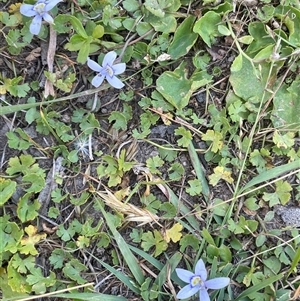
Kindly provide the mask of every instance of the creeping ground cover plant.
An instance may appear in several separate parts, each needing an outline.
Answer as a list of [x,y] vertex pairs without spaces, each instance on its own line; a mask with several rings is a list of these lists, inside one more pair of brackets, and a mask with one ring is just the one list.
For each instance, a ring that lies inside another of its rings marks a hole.
[[159,301],[295,301],[300,299],[300,118],[300,0],[222,1],[204,0],[0,0],[0,301],[34,300]]
[[52,17],[49,13],[49,11],[55,7],[58,3],[62,1],[63,0],[38,0],[35,4],[31,5],[32,4],[22,4],[20,7],[20,12],[25,16],[30,17],[34,17],[31,23],[29,28],[31,33],[35,35],[38,35],[40,31],[42,23],[42,19],[51,24],[53,24],[54,21]]
[[179,268],[176,268],[176,273],[180,279],[188,284],[181,289],[178,293],[176,297],[179,299],[183,299],[188,298],[195,294],[199,291],[199,297],[200,301],[211,301],[207,289],[220,289],[226,287],[230,282],[230,278],[226,277],[219,277],[207,280],[207,271],[204,263],[201,258],[196,264],[195,269],[195,274],[187,270]]

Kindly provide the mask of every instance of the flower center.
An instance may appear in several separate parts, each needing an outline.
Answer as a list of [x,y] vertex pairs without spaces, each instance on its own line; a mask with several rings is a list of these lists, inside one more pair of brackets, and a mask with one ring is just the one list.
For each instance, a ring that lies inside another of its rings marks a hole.
[[203,282],[200,276],[195,276],[191,279],[190,283],[192,287],[199,286],[203,286]]
[[44,4],[46,3],[39,3],[35,5],[33,9],[39,14],[43,14],[44,13],[44,9],[46,5]]
[[108,64],[105,68],[106,73],[111,77],[115,76],[114,75],[114,72],[112,68],[111,68]]

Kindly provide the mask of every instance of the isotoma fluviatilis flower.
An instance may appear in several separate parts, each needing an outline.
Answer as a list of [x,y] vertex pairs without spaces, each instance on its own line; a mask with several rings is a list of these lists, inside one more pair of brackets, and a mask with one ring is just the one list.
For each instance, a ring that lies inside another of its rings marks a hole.
[[92,83],[92,85],[97,88],[101,85],[105,78],[107,80],[109,84],[115,88],[120,89],[125,86],[124,85],[121,80],[116,77],[116,75],[118,75],[124,72],[126,67],[125,63],[114,64],[114,62],[117,56],[116,52],[112,51],[111,51],[106,54],[104,58],[101,66],[97,63],[89,58],[88,57],[87,63],[89,67],[90,68],[99,73],[93,78]]
[[188,284],[185,286],[178,292],[177,297],[179,299],[184,299],[190,297],[195,294],[199,291],[199,297],[200,301],[210,301],[209,295],[207,291],[209,289],[220,289],[226,287],[230,282],[230,278],[226,277],[219,277],[207,280],[207,271],[205,267],[204,263],[201,258],[197,263],[195,269],[195,274],[187,270],[179,268],[176,269],[176,273],[180,279]]
[[48,12],[55,7],[58,3],[62,1],[63,0],[38,0],[34,5],[28,4],[22,4],[20,7],[20,13],[28,17],[34,17],[30,25],[30,32],[35,35],[39,34],[41,28],[42,20],[44,20],[52,25],[54,21],[52,17]]

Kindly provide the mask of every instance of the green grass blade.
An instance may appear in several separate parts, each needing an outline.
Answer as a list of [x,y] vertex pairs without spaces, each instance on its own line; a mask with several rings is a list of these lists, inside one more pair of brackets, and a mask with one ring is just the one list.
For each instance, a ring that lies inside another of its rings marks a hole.
[[295,169],[299,169],[300,171],[300,160],[297,160],[271,169],[264,172],[255,177],[250,181],[243,187],[241,189],[238,194],[240,194],[246,190],[256,185],[261,183],[275,178],[278,177],[284,173],[288,172]]
[[92,89],[82,92],[70,95],[52,100],[40,102],[32,103],[22,104],[7,106],[0,106],[0,116],[17,112],[19,111],[28,109],[39,106],[42,106],[55,103],[69,100],[82,97],[96,93],[100,92],[99,91],[107,89],[110,86],[107,84],[105,84],[100,86],[100,87],[96,89]]
[[137,282],[141,285],[144,281],[144,276],[142,270],[138,264],[137,260],[133,254],[132,253],[126,242],[120,234],[116,229],[113,222],[110,218],[106,213],[102,205],[100,200],[96,198],[96,199],[109,228],[113,235],[115,239],[121,253],[122,253],[123,257],[132,273]]
[[[156,268],[159,270],[162,270],[165,266],[159,261],[147,253],[133,246],[129,246],[134,252],[143,258]],[[182,257],[182,255],[181,254],[177,252],[172,257],[169,263],[171,266],[172,270],[174,270],[177,265],[181,259]],[[171,278],[174,282],[178,284],[183,282],[177,278],[179,277],[175,274],[174,273],[171,277]],[[174,269],[173,268],[174,265]]]
[[163,185],[168,192],[169,197],[169,201],[177,208],[179,208],[180,212],[184,215],[184,217],[195,230],[200,231],[199,224],[199,223],[193,215],[191,215],[191,210],[181,203],[178,198],[170,188],[165,184],[163,184]]
[[236,298],[235,297],[235,301],[237,301],[248,296],[253,293],[258,292],[258,291],[283,278],[284,276],[282,272],[281,274],[268,278],[262,281],[262,282],[247,289]]
[[62,293],[64,294],[59,294],[51,296],[52,297],[57,298],[61,298],[81,300],[86,301],[86,300],[91,301],[124,301],[128,300],[127,298],[119,296],[107,295],[108,294],[90,293]]
[[92,254],[88,252],[87,253],[91,256],[107,269],[107,270],[113,274],[123,283],[130,289],[134,292],[138,294],[140,293],[140,290],[135,286],[134,285],[128,276],[127,276],[123,273],[117,270],[108,264],[98,258]]
[[291,266],[288,272],[287,277],[292,273],[299,263],[300,261],[300,247],[298,247],[298,248],[293,259]]
[[160,289],[167,279],[168,274],[168,267],[170,268],[171,272],[172,273],[177,266],[181,259],[182,259],[182,255],[178,252],[176,252],[168,261],[166,265],[162,268],[155,281],[156,285],[157,284]]
[[189,155],[193,166],[195,170],[198,179],[201,183],[202,187],[202,193],[207,203],[208,199],[209,201],[210,190],[204,173],[200,163],[198,155],[194,147],[192,142],[190,142],[188,148]]
[[144,251],[137,248],[133,246],[129,245],[129,248],[134,252],[143,258],[156,268],[160,270],[163,268],[163,264],[159,261]]

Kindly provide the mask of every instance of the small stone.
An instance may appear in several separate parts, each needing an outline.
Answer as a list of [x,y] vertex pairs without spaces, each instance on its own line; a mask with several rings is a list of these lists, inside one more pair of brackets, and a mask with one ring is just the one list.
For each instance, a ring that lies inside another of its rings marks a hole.
[[296,207],[290,207],[280,206],[276,206],[274,209],[277,214],[280,215],[285,224],[288,226],[300,227],[300,208]]

